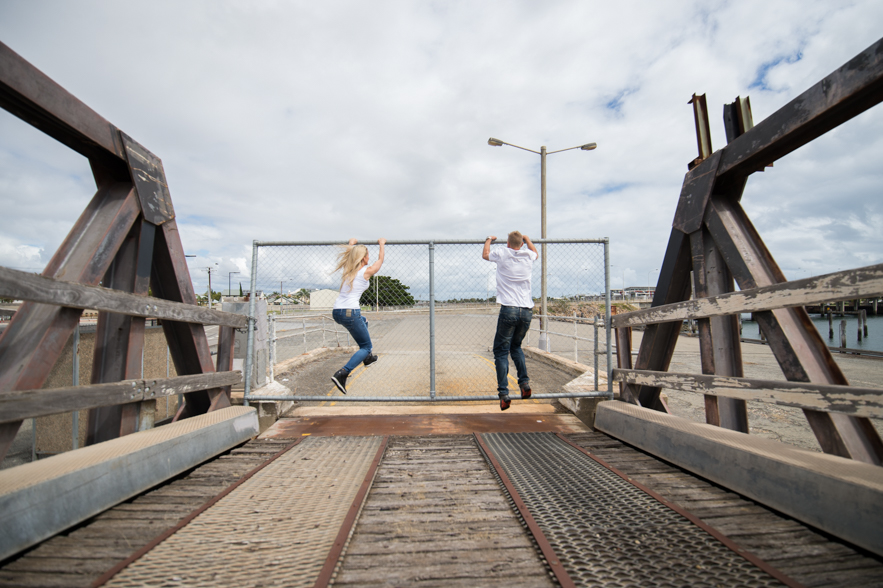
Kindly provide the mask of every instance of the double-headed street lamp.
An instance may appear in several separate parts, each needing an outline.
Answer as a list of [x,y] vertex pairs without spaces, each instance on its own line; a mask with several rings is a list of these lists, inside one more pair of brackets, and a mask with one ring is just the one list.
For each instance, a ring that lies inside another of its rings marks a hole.
[[[506,145],[541,155],[541,238],[546,240],[546,155],[576,149],[587,151],[594,150],[597,146],[595,142],[555,151],[547,152],[546,147],[541,145],[540,152],[492,138],[488,138],[488,144],[492,146],[499,146]],[[540,322],[541,330],[539,348],[549,352],[549,346],[547,334],[547,264],[545,243],[541,243],[541,265],[542,269],[541,290],[541,313],[542,317]]]

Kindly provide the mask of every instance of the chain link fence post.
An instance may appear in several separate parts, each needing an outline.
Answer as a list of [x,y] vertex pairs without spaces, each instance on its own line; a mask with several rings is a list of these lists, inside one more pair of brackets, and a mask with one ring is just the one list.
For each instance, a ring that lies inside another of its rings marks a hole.
[[612,359],[611,314],[610,275],[609,242],[609,238],[604,238],[604,245],[605,286],[605,319],[607,370],[608,388],[608,393],[609,399],[613,399],[613,383],[612,372],[613,368]]
[[244,406],[249,406],[249,394],[251,390],[251,376],[253,367],[255,318],[256,298],[256,286],[258,267],[258,243],[255,239],[253,242],[253,249],[249,303],[247,339],[245,363],[245,376],[243,400]]
[[435,335],[435,292],[434,275],[435,271],[434,264],[435,245],[431,241],[428,246],[429,258],[429,323],[430,339],[429,343],[430,347],[430,398],[435,401],[436,391],[436,367],[435,346],[436,342]]

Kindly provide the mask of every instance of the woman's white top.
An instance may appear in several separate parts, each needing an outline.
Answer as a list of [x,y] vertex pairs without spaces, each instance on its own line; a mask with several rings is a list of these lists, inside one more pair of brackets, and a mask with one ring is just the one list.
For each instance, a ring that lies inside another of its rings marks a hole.
[[334,304],[334,309],[360,309],[359,301],[361,296],[369,286],[369,281],[365,279],[364,274],[368,266],[359,269],[352,284],[344,283]]

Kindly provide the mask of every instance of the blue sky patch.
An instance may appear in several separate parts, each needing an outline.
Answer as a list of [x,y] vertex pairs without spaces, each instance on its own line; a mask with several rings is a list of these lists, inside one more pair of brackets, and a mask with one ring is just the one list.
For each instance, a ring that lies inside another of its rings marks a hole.
[[802,51],[798,50],[790,55],[780,56],[771,61],[763,63],[758,69],[754,79],[749,86],[750,89],[759,89],[763,91],[773,90],[767,85],[767,75],[770,70],[782,63],[790,64],[798,62],[802,59]]

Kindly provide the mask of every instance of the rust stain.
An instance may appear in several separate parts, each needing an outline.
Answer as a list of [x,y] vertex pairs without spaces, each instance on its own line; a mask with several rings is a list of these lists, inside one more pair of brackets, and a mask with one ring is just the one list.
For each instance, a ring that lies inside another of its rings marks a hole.
[[431,435],[451,435],[498,432],[582,432],[590,430],[570,414],[463,414],[383,415],[298,417],[279,420],[263,434],[261,438],[281,439],[302,437],[306,435],[319,436],[347,436],[390,435],[412,436]]

